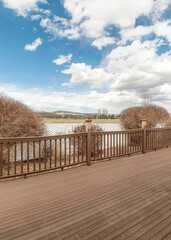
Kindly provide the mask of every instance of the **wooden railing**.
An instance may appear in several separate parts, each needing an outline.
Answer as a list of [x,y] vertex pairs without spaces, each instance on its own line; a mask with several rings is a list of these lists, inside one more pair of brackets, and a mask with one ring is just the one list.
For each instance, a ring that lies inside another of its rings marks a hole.
[[159,148],[171,146],[171,128],[148,129],[140,129],[125,131],[95,132],[88,131],[83,133],[62,135],[55,136],[37,137],[13,138],[0,138],[0,179],[12,177],[22,176],[26,177],[26,175],[57,169],[62,169],[75,165],[85,164],[90,165],[92,162],[104,159],[108,159],[138,153],[142,153]]
[[143,131],[144,130],[141,129],[137,130],[124,131],[110,132],[92,132],[92,152],[91,157],[92,157],[91,161],[109,158],[120,157],[118,156],[128,155],[142,151],[142,143]]
[[171,128],[155,128],[151,129],[145,129],[146,141],[146,149],[144,150],[155,150],[159,148],[167,147],[171,145]]
[[39,137],[13,138],[8,138],[0,139],[0,178],[4,178],[12,176],[18,176],[31,174],[45,171],[59,169],[64,169],[62,168],[78,164],[85,163],[87,158],[87,133],[82,133],[78,134],[73,134],[53,136]]

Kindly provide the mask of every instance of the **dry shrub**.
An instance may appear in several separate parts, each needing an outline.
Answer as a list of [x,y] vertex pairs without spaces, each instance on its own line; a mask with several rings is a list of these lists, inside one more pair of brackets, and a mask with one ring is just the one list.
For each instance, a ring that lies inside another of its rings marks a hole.
[[147,121],[147,128],[151,128],[156,127],[157,124],[159,124],[163,125],[165,121],[166,121],[170,118],[169,114],[165,108],[155,105],[150,104],[146,106],[141,106],[129,108],[121,112],[119,119],[120,119],[122,128],[126,130],[133,129],[141,128],[141,121],[142,119],[146,119]]
[[[95,139],[91,138],[91,157],[99,155],[101,152],[101,144],[103,144],[103,141],[98,141],[96,136],[96,138]],[[75,151],[78,152],[78,144],[79,146],[79,154],[82,155],[82,154],[85,155],[86,151],[86,145],[87,147],[86,138],[85,139],[84,137],[82,142],[81,137],[77,137],[76,139],[75,137]],[[84,123],[83,125],[77,126],[74,128],[73,133],[77,133],[86,132],[86,126]],[[92,124],[91,126],[91,130],[92,132],[96,132],[103,131],[103,129],[99,126],[95,124]],[[72,139],[71,142],[72,146],[74,146],[74,139]],[[94,141],[95,143],[95,154],[94,151]],[[97,146],[98,143],[98,148]],[[79,141],[79,145],[78,143]]]
[[165,127],[171,127],[171,116],[164,124]]
[[[44,126],[42,121],[38,115],[31,110],[25,105],[20,102],[8,97],[2,96],[0,96],[0,138],[9,137],[18,137],[37,136],[42,135],[44,132]],[[7,163],[8,152],[7,149],[7,144],[3,144],[3,159],[1,159],[3,165],[5,166]],[[0,158],[2,158],[2,153],[0,153]],[[10,144],[10,149],[13,145],[14,144]]]
[[31,110],[25,105],[20,102],[8,97],[1,96],[0,99],[0,137],[19,137],[34,136],[38,136],[43,134],[44,132],[44,126],[39,116]]

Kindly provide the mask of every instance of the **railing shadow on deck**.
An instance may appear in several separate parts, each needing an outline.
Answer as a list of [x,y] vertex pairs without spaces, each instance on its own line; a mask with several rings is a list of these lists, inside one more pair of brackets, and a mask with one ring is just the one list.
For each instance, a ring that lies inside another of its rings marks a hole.
[[123,131],[97,132],[92,132],[89,130],[83,133],[72,134],[53,136],[27,137],[21,138],[0,138],[0,179],[3,179],[11,177],[24,176],[37,173],[58,169],[63,169],[71,166],[83,164],[91,165],[92,162],[107,159],[139,153],[143,153],[160,148],[171,146],[171,128],[157,128],[149,129],[143,128],[145,129],[139,129]]

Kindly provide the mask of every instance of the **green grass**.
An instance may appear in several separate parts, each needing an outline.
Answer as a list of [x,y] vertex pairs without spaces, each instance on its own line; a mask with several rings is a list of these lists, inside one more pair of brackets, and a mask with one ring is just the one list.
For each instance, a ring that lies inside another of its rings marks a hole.
[[[85,119],[62,119],[50,118],[46,118],[48,119],[43,119],[43,122],[46,123],[84,123],[85,121]],[[92,123],[120,123],[119,119],[94,119],[93,118]]]

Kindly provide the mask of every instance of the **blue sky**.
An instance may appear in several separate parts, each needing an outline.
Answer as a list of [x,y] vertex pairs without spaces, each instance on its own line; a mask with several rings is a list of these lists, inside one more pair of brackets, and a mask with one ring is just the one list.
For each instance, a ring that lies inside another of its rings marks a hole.
[[126,0],[92,0],[24,0],[0,0],[0,92],[23,102],[33,109],[53,111],[59,109],[82,112],[95,112],[99,109],[107,108],[110,113],[118,113],[125,108],[142,104],[143,96],[148,95],[153,103],[163,106],[171,112],[171,0],[165,0]]

